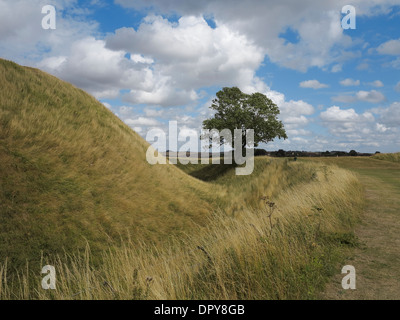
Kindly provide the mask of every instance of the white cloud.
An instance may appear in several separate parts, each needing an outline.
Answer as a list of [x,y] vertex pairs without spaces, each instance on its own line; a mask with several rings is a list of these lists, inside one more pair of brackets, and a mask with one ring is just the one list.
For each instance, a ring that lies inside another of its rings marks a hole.
[[345,79],[339,82],[343,86],[359,86],[360,84],[360,80],[354,80],[350,78],[346,78],[348,79]]
[[163,115],[164,111],[163,109],[157,109],[150,107],[145,107],[143,111],[144,111],[145,115],[149,117],[161,117]]
[[373,103],[378,103],[383,101],[386,99],[384,95],[381,93],[375,90],[370,90],[372,91],[360,91],[356,93],[356,99],[359,101],[363,101]]
[[400,80],[396,85],[394,89],[396,90],[394,91],[400,92]]
[[380,116],[379,122],[387,126],[388,127],[395,128],[399,128],[400,126],[400,102],[394,102],[387,108],[383,108],[379,109],[378,113]]
[[292,116],[307,115],[311,115],[313,114],[315,110],[313,106],[308,103],[301,100],[296,101],[290,100],[291,101],[281,103],[280,106],[281,113],[285,115],[286,114]]
[[130,126],[134,126],[132,127],[139,126],[157,126],[160,124],[157,120],[150,118],[143,117],[139,117],[136,119],[127,119],[123,121]]
[[286,130],[292,130],[291,133],[296,132],[294,130],[306,130],[305,127],[310,123],[309,119],[305,116],[309,116],[315,113],[315,108],[310,104],[302,100],[295,101],[295,100],[285,101],[285,95],[276,91],[270,90],[264,93],[280,108],[280,113],[279,117],[282,121],[284,125]]
[[147,62],[153,61],[152,68],[152,85],[146,89],[134,89],[124,99],[129,102],[168,106],[185,104],[198,99],[197,90],[203,87],[214,86],[239,86],[245,91],[259,86],[260,80],[254,75],[264,58],[262,50],[251,42],[244,36],[223,25],[218,25],[215,29],[211,28],[202,16],[182,16],[177,23],[173,23],[159,16],[148,16],[137,30],[130,28],[121,28],[107,38],[107,48],[131,53],[133,57],[146,57]]
[[320,118],[331,134],[341,140],[344,146],[348,148],[355,148],[355,146],[366,145],[364,144],[369,143],[375,138],[373,134],[379,132],[373,129],[371,124],[375,122],[375,118],[371,112],[365,112],[361,114],[357,113],[354,109],[342,109],[337,106],[332,106],[320,114]]
[[376,80],[374,81],[367,84],[374,87],[384,87],[384,86],[383,82],[379,80]]
[[388,149],[395,146],[400,147],[399,131],[400,121],[400,103],[396,102],[387,108],[381,108],[361,113],[357,113],[355,109],[342,109],[337,106],[332,106],[320,114],[320,118],[322,122],[328,129],[333,136],[329,138],[332,144],[338,146],[342,145],[347,148],[357,149],[361,147],[369,149],[371,146]]
[[400,55],[400,39],[395,39],[397,40],[390,40],[380,45],[377,49],[378,53],[382,54],[391,55]]
[[336,73],[342,71],[343,66],[341,65],[343,64],[334,64],[336,65],[332,66],[331,71],[332,73]]
[[312,132],[308,130],[302,129],[289,129],[291,130],[286,130],[289,137],[290,136],[311,136],[312,134]]
[[370,90],[372,91],[359,91],[354,95],[341,95],[333,97],[332,98],[333,101],[347,103],[351,103],[360,101],[372,103],[378,103],[382,102],[386,100],[386,98],[382,93],[375,90]]
[[323,121],[330,122],[358,122],[366,120],[373,121],[374,119],[372,114],[370,113],[366,113],[362,116],[356,113],[357,112],[353,109],[341,109],[340,107],[336,106],[332,106],[325,111],[321,112],[320,116]]
[[153,84],[153,74],[151,69],[147,65],[125,58],[125,51],[115,51],[105,48],[105,40],[97,40],[92,37],[88,37],[72,43],[70,48],[66,51],[67,55],[53,57],[42,60],[38,65],[41,68],[88,91],[98,98],[114,98],[118,97],[120,90],[128,88],[133,89],[140,89],[144,90],[152,88]]
[[384,124],[376,123],[376,130],[383,133],[387,131],[389,129],[383,125]]
[[147,58],[140,54],[135,54],[131,56],[131,60],[137,63],[152,64],[154,63],[154,60],[150,58]]
[[[96,22],[86,19],[86,21],[82,19],[82,15],[76,10],[78,5],[77,1],[59,0],[54,0],[50,3],[55,6],[57,11],[56,30],[43,30],[41,23],[44,16],[41,12],[41,8],[45,5],[49,4],[49,1],[39,0],[16,0],[10,1],[4,0],[0,0],[0,51],[3,58],[9,59],[25,65],[31,65],[45,57],[60,56],[65,52],[74,41],[84,38],[96,32],[98,25]],[[58,63],[55,59],[52,63]]]
[[307,88],[318,89],[330,87],[326,84],[321,83],[317,80],[308,80],[300,83],[299,86],[302,88]]
[[[305,72],[308,68],[313,67],[323,68],[332,64],[331,72],[339,72],[344,62],[353,56],[349,51],[353,43],[352,38],[344,33],[340,23],[342,17],[340,13],[342,7],[348,4],[347,0],[324,1],[312,0],[299,1],[295,0],[267,1],[250,0],[241,2],[236,0],[219,1],[175,0],[168,1],[160,0],[145,1],[141,0],[116,0],[121,5],[139,9],[148,8],[153,12],[165,14],[190,15],[198,16],[203,15],[214,18],[217,27],[223,25],[244,35],[263,49],[271,61],[286,67]],[[357,16],[369,16],[381,14],[389,14],[391,5],[397,5],[399,0],[355,0],[351,3],[357,8]],[[299,40],[295,43],[291,43],[280,37],[281,33],[289,28],[297,33]]]

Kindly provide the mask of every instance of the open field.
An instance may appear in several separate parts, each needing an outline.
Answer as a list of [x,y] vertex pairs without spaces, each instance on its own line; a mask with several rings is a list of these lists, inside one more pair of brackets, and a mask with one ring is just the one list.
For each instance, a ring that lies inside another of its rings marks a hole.
[[314,159],[313,161],[319,161],[325,163],[334,164],[356,172],[365,188],[366,205],[361,224],[357,226],[355,233],[359,239],[362,245],[355,250],[355,255],[349,258],[348,263],[355,266],[357,274],[357,289],[344,291],[341,287],[341,277],[337,276],[321,297],[327,299],[400,299],[400,271],[399,267],[400,259],[400,163],[385,160],[390,159],[395,159],[396,154],[388,155],[377,155],[370,158],[363,157],[333,158]]

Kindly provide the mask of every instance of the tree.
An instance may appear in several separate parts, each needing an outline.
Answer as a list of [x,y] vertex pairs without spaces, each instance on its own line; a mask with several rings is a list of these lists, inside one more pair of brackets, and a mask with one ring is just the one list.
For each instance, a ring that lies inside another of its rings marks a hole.
[[276,156],[279,157],[284,157],[286,156],[286,152],[282,149],[280,149],[276,152]]
[[254,156],[264,156],[268,155],[268,152],[264,149],[254,149]]
[[356,156],[359,154],[354,150],[350,150],[349,155],[352,156]]
[[[246,94],[236,87],[229,88],[225,87],[216,94],[217,98],[213,100],[210,108],[216,111],[215,115],[211,118],[203,121],[203,129],[211,130],[216,129],[219,131],[226,129],[230,130],[233,136],[234,129],[240,129],[242,133],[242,151],[246,146],[246,130],[250,129],[254,129],[254,147],[257,147],[260,142],[268,143],[277,137],[279,138],[288,139],[283,124],[277,118],[280,112],[278,107],[268,97],[260,93]],[[233,147],[233,141],[229,141],[229,138],[221,136],[218,141],[221,145],[227,143]],[[210,142],[214,141],[210,136]]]

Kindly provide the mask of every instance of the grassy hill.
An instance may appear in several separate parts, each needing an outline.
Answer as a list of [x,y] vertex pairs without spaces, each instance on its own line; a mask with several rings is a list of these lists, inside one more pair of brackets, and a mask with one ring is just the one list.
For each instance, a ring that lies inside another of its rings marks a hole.
[[21,66],[5,60],[0,60],[0,258],[3,262],[6,257],[15,265],[19,265],[27,260],[40,260],[41,251],[45,255],[66,250],[84,248],[87,240],[94,251],[108,247],[111,241],[117,241],[128,232],[135,240],[160,241],[174,235],[192,230],[199,225],[203,225],[211,207],[209,203],[213,196],[204,183],[187,175],[172,165],[151,166],[145,159],[148,143],[116,117],[113,113],[88,94],[67,83],[36,69]]

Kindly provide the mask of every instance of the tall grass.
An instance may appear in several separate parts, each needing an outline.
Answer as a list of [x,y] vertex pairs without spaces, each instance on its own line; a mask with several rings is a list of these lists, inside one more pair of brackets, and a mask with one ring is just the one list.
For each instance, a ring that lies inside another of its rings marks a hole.
[[380,160],[382,160],[394,162],[400,163],[400,152],[396,153],[392,153],[376,154],[372,156],[372,158]]
[[[263,157],[256,159],[254,173],[248,176],[236,176],[232,167],[208,165],[196,167],[181,167],[187,173],[172,165],[151,166],[145,159],[147,143],[95,99],[78,89],[38,70],[22,67],[0,58],[0,299],[264,299],[313,298],[343,255],[344,247],[356,244],[351,231],[362,204],[362,192],[355,175],[338,168]],[[42,290],[40,269],[47,264],[55,266],[57,277],[56,290]]]
[[61,248],[72,250],[85,248],[86,240],[90,243],[93,253],[99,252],[118,242],[122,235],[131,234],[134,241],[161,243],[168,237],[198,230],[198,226],[204,226],[213,208],[212,204],[218,196],[218,190],[211,191],[206,183],[188,176],[173,165],[151,166],[146,160],[147,142],[98,101],[80,89],[38,70],[19,66],[11,62],[0,59],[0,262],[8,258],[12,265],[23,266],[26,260],[39,262],[41,250],[45,255],[59,253]]
[[10,284],[3,271],[0,289],[0,298],[33,299],[310,299],[315,298],[330,275],[338,271],[337,264],[341,262],[348,247],[356,245],[356,240],[352,233],[352,227],[357,220],[363,201],[363,191],[355,175],[342,169],[313,164],[288,164],[294,170],[313,173],[308,180],[283,189],[272,199],[259,199],[262,205],[258,208],[244,209],[233,216],[221,211],[215,213],[210,219],[207,232],[176,239],[161,247],[148,246],[144,244],[136,245],[132,242],[125,242],[122,247],[115,247],[103,253],[101,263],[95,268],[91,263],[90,249],[72,256],[67,254],[45,262],[54,264],[57,271],[57,290],[43,290],[40,286],[40,266],[30,267]]

